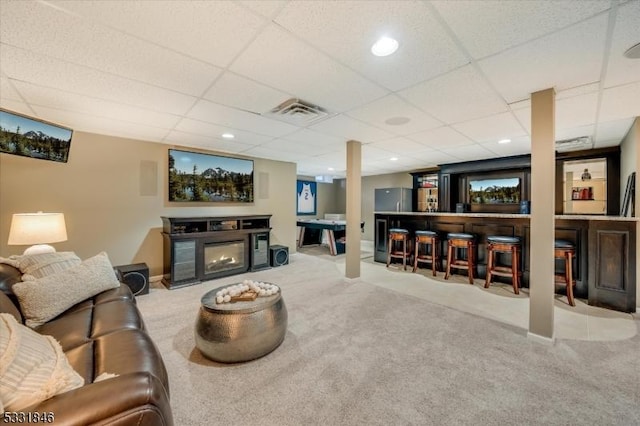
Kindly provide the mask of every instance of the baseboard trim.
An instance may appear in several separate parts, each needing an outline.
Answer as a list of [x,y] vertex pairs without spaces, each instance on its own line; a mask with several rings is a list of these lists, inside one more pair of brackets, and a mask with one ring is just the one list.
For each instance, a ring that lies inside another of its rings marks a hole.
[[160,282],[163,278],[163,275],[157,275],[155,276],[150,276],[149,279],[150,283]]
[[539,343],[551,346],[555,344],[555,338],[553,337],[549,338],[549,337],[539,335],[534,333],[528,332],[527,333],[527,338],[536,342]]

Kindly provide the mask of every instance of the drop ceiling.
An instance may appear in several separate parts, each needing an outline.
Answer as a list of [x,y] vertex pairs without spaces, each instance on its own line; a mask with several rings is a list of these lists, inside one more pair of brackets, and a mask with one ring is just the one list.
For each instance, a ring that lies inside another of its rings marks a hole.
[[[298,174],[345,176],[347,140],[363,142],[362,175],[371,175],[423,169],[445,163],[530,153],[530,93],[553,87],[556,91],[556,139],[590,136],[594,148],[618,146],[640,111],[640,60],[623,57],[623,52],[640,41],[640,1],[331,1],[58,1],[0,0],[0,107],[83,131],[261,158],[296,162]],[[318,120],[285,122],[268,113],[291,98],[320,107],[327,114]],[[382,35],[395,38],[401,45],[395,54],[385,57],[372,56],[370,46]],[[222,133],[234,133],[234,140],[222,139]],[[508,137],[510,144],[497,144]]]

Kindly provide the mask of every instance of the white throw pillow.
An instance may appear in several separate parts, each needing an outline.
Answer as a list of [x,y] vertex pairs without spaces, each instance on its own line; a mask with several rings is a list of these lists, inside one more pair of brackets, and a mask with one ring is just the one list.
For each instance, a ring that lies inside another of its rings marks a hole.
[[12,290],[17,297],[27,326],[34,328],[54,318],[76,304],[109,289],[119,287],[120,284],[106,253],[102,252],[94,257],[87,259],[78,265],[57,273],[49,275],[39,279],[14,284]]
[[74,252],[52,252],[50,253],[42,253],[31,255],[22,255],[12,256],[7,259],[0,259],[0,262],[9,264],[19,269],[23,275],[22,281],[33,280],[44,277],[51,274],[63,271],[71,267],[81,264],[81,260]]
[[58,394],[66,392],[84,385],[84,380],[70,365],[58,342],[51,336],[41,335],[17,322],[11,314],[0,314],[0,406],[9,411],[20,411],[29,406],[38,403]]

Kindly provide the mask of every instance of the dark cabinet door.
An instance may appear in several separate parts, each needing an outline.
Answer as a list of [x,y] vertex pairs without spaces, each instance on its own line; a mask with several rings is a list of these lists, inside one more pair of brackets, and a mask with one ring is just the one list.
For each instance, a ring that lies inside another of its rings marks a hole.
[[635,312],[636,306],[636,284],[635,280],[636,270],[636,236],[633,229],[636,225],[635,222],[614,222],[604,221],[600,224],[593,220],[589,230],[589,305],[599,306],[625,312]]
[[256,233],[252,235],[251,252],[251,270],[253,271],[269,267],[269,235],[268,231],[263,233]]
[[174,287],[182,285],[190,284],[197,281],[197,270],[196,266],[197,260],[197,245],[195,239],[191,239],[187,240],[177,240],[171,241],[171,279],[170,286]]

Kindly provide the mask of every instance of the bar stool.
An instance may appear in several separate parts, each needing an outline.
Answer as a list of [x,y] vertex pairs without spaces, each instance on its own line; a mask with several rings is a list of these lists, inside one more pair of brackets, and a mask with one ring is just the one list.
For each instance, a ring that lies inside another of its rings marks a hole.
[[403,262],[403,267],[406,271],[406,263],[410,255],[409,238],[409,231],[401,228],[390,228],[388,235],[388,253],[386,266],[389,267],[392,258],[401,258]]
[[[520,261],[521,241],[519,237],[503,236],[487,236],[487,249],[488,255],[485,288],[489,288],[492,281],[493,275],[511,277],[514,293],[519,295],[519,278],[521,274],[519,269]],[[511,265],[507,266],[497,265],[495,257],[496,253],[511,253]]]
[[566,291],[568,302],[570,306],[575,306],[575,302],[573,296],[573,288],[575,285],[575,280],[573,280],[572,262],[575,255],[575,247],[573,243],[563,240],[555,240],[554,247],[554,258],[559,259],[564,259],[565,266],[564,275],[555,275],[555,283],[566,284]]
[[[437,233],[433,231],[419,230],[415,232],[415,247],[413,272],[416,272],[419,262],[431,263],[433,276],[436,276],[437,266],[439,260],[438,251],[439,239]],[[424,247],[424,253],[420,252],[421,247]],[[430,247],[430,253],[429,250],[429,245]]]
[[[462,233],[449,233],[447,236],[448,241],[447,262],[447,266],[445,275],[445,279],[448,279],[451,273],[450,271],[452,267],[455,268],[468,270],[469,283],[473,285],[473,270],[475,266],[474,251],[476,246],[474,234]],[[458,249],[467,249],[467,260],[458,257]]]

